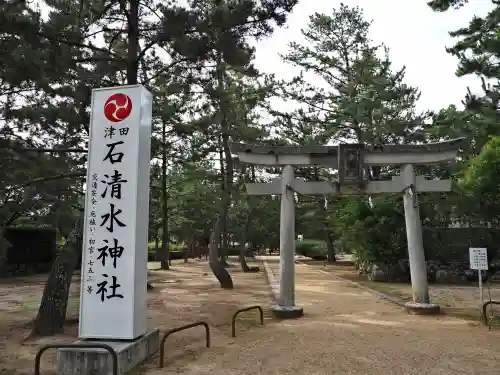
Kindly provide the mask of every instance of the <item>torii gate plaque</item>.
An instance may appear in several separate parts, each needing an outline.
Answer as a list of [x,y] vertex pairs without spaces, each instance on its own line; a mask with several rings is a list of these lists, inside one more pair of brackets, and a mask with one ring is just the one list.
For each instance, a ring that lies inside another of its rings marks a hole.
[[[303,316],[303,309],[295,304],[295,207],[294,192],[310,195],[376,194],[385,193],[403,193],[408,249],[413,296],[413,301],[406,304],[407,311],[415,313],[438,313],[440,309],[438,305],[431,303],[428,291],[427,274],[417,196],[417,192],[445,192],[451,190],[451,180],[427,180],[421,176],[415,176],[414,165],[426,165],[446,162],[454,159],[466,138],[459,138],[451,140],[423,145],[397,145],[369,146],[357,144],[343,144],[336,146],[320,146],[308,147],[280,146],[276,147],[233,143],[230,150],[237,155],[240,162],[255,165],[283,167],[282,177],[273,180],[269,183],[246,183],[247,193],[251,195],[281,195],[280,232],[280,294],[276,305],[271,307],[276,316],[282,318],[295,318]],[[318,165],[328,168],[338,169],[338,182],[306,181],[294,177],[293,166],[310,166]],[[401,174],[390,181],[368,181],[366,177],[366,169],[371,166],[400,166]]]

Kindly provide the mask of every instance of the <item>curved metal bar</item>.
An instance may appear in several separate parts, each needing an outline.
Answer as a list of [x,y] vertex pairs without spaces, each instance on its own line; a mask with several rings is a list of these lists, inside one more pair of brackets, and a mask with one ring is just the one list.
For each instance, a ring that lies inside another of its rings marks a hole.
[[236,319],[237,315],[243,312],[245,312],[251,310],[258,309],[260,314],[260,317],[261,325],[264,325],[264,320],[263,311],[261,307],[257,305],[256,306],[252,306],[238,310],[233,314],[232,321],[232,337],[236,337],[236,326],[235,328]]
[[[484,303],[482,307],[482,318],[485,325],[488,325],[488,320],[486,312],[486,309],[488,305],[494,305],[492,304],[499,305],[500,305],[500,301],[488,301]],[[489,323],[491,329],[491,319]]]
[[118,357],[116,351],[110,346],[106,344],[50,344],[44,346],[40,348],[35,358],[35,364],[34,375],[40,375],[40,364],[43,353],[50,349],[73,348],[94,348],[103,349],[109,352],[112,358],[112,371],[113,375],[118,375]]
[[166,331],[161,341],[160,346],[160,359],[159,368],[163,368],[164,364],[164,352],[165,342],[168,337],[172,334],[181,331],[189,329],[195,327],[203,325],[205,327],[206,337],[206,347],[209,348],[210,346],[210,329],[208,323],[202,321],[189,324]]

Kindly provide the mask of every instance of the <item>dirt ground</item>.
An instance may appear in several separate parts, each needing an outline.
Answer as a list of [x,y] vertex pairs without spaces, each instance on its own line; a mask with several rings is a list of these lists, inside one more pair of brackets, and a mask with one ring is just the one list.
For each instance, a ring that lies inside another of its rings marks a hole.
[[[235,283],[235,289],[231,291],[221,290],[206,261],[191,260],[188,264],[174,261],[171,271],[150,271],[150,280],[155,288],[149,292],[148,310],[149,318],[149,326],[165,330],[204,319],[211,325],[212,343],[223,342],[228,346],[232,342],[230,324],[232,313],[239,308],[256,304],[261,305],[266,311],[270,300],[269,288],[263,272],[256,274],[244,274],[237,264],[229,268]],[[26,340],[30,332],[31,324],[36,314],[47,275],[34,276],[4,280],[0,281],[0,375],[14,375],[33,374],[34,357],[38,348],[42,345],[50,343],[70,343],[76,340],[78,327],[77,320],[79,279],[77,274],[73,281],[69,306],[68,325],[63,334],[54,337],[35,340]],[[165,365],[173,369],[187,361],[192,361],[204,348],[204,334],[202,328],[196,328],[170,336],[166,345]],[[241,313],[237,325],[237,333],[241,335],[250,330],[259,330],[258,312]],[[49,374],[55,363],[55,350],[44,355],[42,362],[42,373]],[[156,368],[158,361],[158,354],[149,362],[142,366],[140,373]],[[269,320],[267,310],[265,320]]]
[[[331,272],[321,267],[299,263],[296,267],[296,302],[304,307],[305,317],[296,320],[276,321],[269,315],[270,291],[263,273],[245,275],[236,267],[230,268],[236,287],[233,291],[221,290],[205,261],[193,261],[187,265],[175,262],[172,271],[152,271],[150,278],[155,288],[150,294],[149,303],[150,326],[167,329],[202,319],[208,321],[212,328],[212,348],[204,348],[204,337],[202,328],[178,333],[169,338],[166,347],[165,368],[157,369],[158,355],[138,369],[138,374],[156,375],[183,374],[258,375],[305,374],[309,375],[354,374],[360,375],[467,374],[487,375],[497,373],[500,356],[500,329],[489,330],[477,323],[447,315],[432,317],[408,315],[399,307],[355,286],[332,276]],[[32,374],[33,360],[37,347],[46,342],[72,342],[76,336],[76,325],[70,325],[64,335],[35,342],[23,341],[29,331],[29,323],[34,317],[45,277],[23,278],[0,285],[0,374]],[[259,326],[256,312],[245,313],[238,322],[236,339],[230,337],[230,317],[237,308],[257,304],[265,308],[265,326]],[[49,373],[55,357],[52,353],[43,360],[44,375]],[[276,257],[267,261],[277,276],[279,264]],[[71,301],[72,309],[76,312],[76,303]]]
[[[432,301],[440,305],[445,313],[472,319],[479,319],[480,315],[480,295],[478,285],[472,283],[469,285],[455,285],[429,284],[429,291]],[[364,277],[359,276],[355,268],[348,263],[341,263],[338,265],[325,265],[324,262],[309,262],[310,265],[331,272],[336,275],[356,282],[373,289],[399,298],[404,302],[412,300],[412,290],[410,284],[400,283],[393,283],[373,282],[368,280]],[[496,283],[489,288],[485,284],[484,291],[484,300],[488,301],[491,295],[492,300],[500,300],[500,285]],[[500,315],[500,305],[493,305],[493,312]],[[490,314],[490,308],[487,313]]]
[[[398,306],[377,298],[372,294],[338,279],[332,278],[329,273],[305,264],[297,264],[296,295],[298,304],[303,306],[305,314],[301,319],[278,322],[267,327],[264,333],[250,331],[243,337],[236,339],[237,345],[228,347],[222,352],[206,350],[195,361],[175,370],[167,369],[163,374],[181,373],[185,375],[213,374],[242,375],[260,374],[265,375],[291,374],[326,375],[338,374],[375,375],[409,375],[466,374],[487,375],[498,373],[498,362],[500,358],[500,330],[489,331],[483,327],[466,320],[448,316],[429,317],[408,315]],[[270,260],[269,264],[277,275],[278,263]]]

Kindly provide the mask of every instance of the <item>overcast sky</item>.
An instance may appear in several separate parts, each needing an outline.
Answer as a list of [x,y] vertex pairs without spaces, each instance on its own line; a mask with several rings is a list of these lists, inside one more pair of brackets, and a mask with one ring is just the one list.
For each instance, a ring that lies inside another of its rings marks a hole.
[[[370,36],[375,43],[384,42],[390,49],[390,57],[396,67],[407,66],[406,83],[419,88],[423,94],[418,105],[420,110],[431,109],[437,110],[452,104],[459,105],[465,94],[467,85],[473,90],[479,90],[478,80],[473,76],[458,78],[455,75],[457,59],[445,52],[445,47],[453,45],[453,41],[448,32],[468,25],[473,15],[484,16],[492,7],[490,0],[475,0],[460,10],[452,10],[442,13],[433,12],[426,4],[428,0],[343,0],[349,6],[358,6],[363,9],[366,20],[373,20]],[[286,52],[288,42],[301,40],[301,29],[306,27],[310,15],[316,12],[330,14],[333,8],[338,8],[341,2],[336,0],[302,0],[296,7],[288,19],[288,27],[276,30],[271,38],[261,41],[257,45],[255,66],[264,72],[273,73],[282,78],[291,78],[296,72],[295,68],[282,62],[278,54]]]

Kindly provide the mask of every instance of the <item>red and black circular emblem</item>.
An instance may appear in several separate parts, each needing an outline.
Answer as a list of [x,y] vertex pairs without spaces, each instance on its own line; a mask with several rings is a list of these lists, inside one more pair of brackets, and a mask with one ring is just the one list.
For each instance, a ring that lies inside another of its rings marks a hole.
[[110,121],[115,122],[119,122],[125,120],[130,114],[132,110],[132,102],[129,96],[121,93],[117,93],[110,96],[107,100],[104,105],[104,113],[106,118]]

